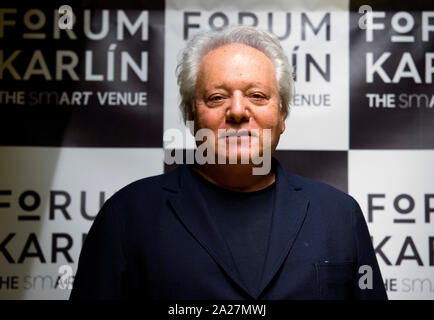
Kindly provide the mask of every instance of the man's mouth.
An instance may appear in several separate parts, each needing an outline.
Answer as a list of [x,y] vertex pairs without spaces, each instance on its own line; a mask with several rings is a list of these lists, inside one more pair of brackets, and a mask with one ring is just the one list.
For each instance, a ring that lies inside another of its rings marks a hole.
[[246,130],[235,131],[227,130],[230,132],[226,132],[219,137],[222,138],[226,138],[237,137],[241,137],[248,136],[257,137],[257,134],[254,132]]

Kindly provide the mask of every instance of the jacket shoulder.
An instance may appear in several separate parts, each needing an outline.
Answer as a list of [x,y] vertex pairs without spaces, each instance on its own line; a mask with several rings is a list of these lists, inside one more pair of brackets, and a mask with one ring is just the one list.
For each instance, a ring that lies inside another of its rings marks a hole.
[[112,201],[124,203],[127,202],[134,202],[140,199],[144,199],[157,198],[164,194],[164,186],[173,184],[177,182],[179,175],[179,167],[169,172],[144,178],[134,181],[123,187],[113,194],[110,200]]
[[333,202],[353,208],[357,204],[356,200],[352,196],[341,190],[324,182],[312,179],[295,174],[284,171],[291,184],[297,188],[302,189],[305,194],[312,200],[317,201],[321,203],[328,203]]

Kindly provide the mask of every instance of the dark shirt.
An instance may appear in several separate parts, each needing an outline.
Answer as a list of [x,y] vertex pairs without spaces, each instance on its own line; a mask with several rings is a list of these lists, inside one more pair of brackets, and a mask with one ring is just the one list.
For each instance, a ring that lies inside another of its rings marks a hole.
[[208,181],[191,168],[193,178],[198,182],[200,191],[208,207],[207,209],[227,243],[231,252],[240,275],[248,288],[256,294],[260,285],[264,263],[266,256],[270,231],[270,226],[273,208],[275,189],[275,183],[261,190],[250,192],[238,192],[229,190],[218,186]]

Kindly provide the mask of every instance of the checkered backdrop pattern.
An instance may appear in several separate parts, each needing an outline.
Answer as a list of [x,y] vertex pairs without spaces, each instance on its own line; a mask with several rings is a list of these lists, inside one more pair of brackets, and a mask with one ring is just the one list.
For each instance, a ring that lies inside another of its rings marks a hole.
[[[295,1],[275,0],[266,2],[177,0],[155,1],[88,1],[41,1],[36,5],[27,1],[2,3],[0,13],[0,299],[65,299],[69,297],[68,281],[76,270],[80,249],[93,220],[102,204],[115,192],[132,181],[172,170],[164,161],[171,149],[193,149],[195,141],[182,122],[175,73],[179,52],[193,35],[203,30],[218,29],[237,24],[254,25],[272,32],[278,36],[291,63],[295,66],[296,92],[284,133],[275,155],[288,171],[328,183],[356,198],[363,209],[390,299],[434,299],[434,114],[434,9],[431,1],[413,1],[405,4],[388,1],[311,0]],[[185,132],[182,139],[168,146],[162,135],[171,128]],[[73,29],[61,29],[59,22],[68,23],[68,12],[58,12],[61,5],[70,5],[75,17]]]

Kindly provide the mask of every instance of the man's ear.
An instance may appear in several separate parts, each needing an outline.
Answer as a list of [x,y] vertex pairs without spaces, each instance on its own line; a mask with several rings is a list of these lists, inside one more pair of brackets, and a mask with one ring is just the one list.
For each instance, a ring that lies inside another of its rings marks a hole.
[[280,122],[281,130],[281,134],[283,133],[286,127],[285,120],[287,116],[287,112],[285,107],[284,109],[283,105],[280,109]]

